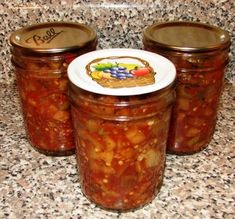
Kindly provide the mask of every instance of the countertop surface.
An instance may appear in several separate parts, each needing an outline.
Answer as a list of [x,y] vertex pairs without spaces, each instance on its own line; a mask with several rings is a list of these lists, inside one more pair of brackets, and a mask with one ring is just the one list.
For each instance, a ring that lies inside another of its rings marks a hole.
[[234,182],[235,176],[235,138],[234,131],[235,89],[230,82],[226,84],[221,101],[217,124],[213,139],[207,148],[202,152],[189,156],[181,156],[167,155],[164,181],[160,192],[153,202],[143,208],[132,212],[124,213],[116,213],[103,210],[88,201],[80,190],[79,177],[76,170],[76,165],[75,156],[63,157],[51,157],[42,155],[33,149],[29,144],[26,138],[16,86],[14,83],[6,84],[4,83],[0,85],[0,155],[0,218],[20,219],[25,218],[41,218],[45,219],[50,218],[65,219],[69,218],[106,219],[112,218],[135,219],[162,219],[193,218],[197,219],[214,218],[221,218],[230,219],[235,218],[235,186]]
[[[101,219],[119,218],[126,219],[235,219],[235,211],[235,118],[235,24],[234,20],[235,8],[235,0],[177,0],[162,1],[154,0],[135,0],[129,1],[103,0],[99,1],[77,0],[14,0],[10,1],[4,0],[0,2],[0,18],[1,22],[0,39],[0,51],[1,55],[0,66],[0,219]],[[77,173],[75,156],[63,157],[47,157],[37,152],[29,145],[25,133],[12,65],[10,65],[10,55],[9,36],[15,30],[30,24],[51,21],[70,21],[88,24],[96,28],[99,39],[98,48],[142,48],[142,35],[144,28],[155,22],[169,21],[171,20],[197,21],[212,24],[229,31],[231,38],[230,62],[226,76],[230,83],[226,84],[221,101],[217,125],[213,139],[207,148],[202,152],[189,156],[179,156],[167,155],[164,181],[160,192],[153,202],[141,209],[126,213],[116,213],[103,210],[88,201],[80,190],[79,177]]]

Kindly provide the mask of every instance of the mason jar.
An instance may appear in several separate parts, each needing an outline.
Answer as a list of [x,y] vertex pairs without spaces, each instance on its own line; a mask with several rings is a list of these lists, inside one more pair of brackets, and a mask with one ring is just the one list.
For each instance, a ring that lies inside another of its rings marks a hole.
[[153,53],[130,49],[107,49],[89,53],[76,58],[69,66],[68,70],[70,82],[69,96],[71,100],[72,116],[73,120],[77,162],[82,190],[87,198],[103,208],[108,209],[125,211],[141,207],[154,199],[160,188],[164,172],[165,154],[171,110],[175,95],[174,90],[174,81],[176,73],[174,66],[170,61]]
[[10,38],[12,57],[12,63],[15,69],[15,73],[17,81],[26,131],[29,141],[34,148],[43,154],[56,156],[69,155],[74,153],[75,149],[72,126],[69,101],[67,93],[68,91],[68,85],[67,68],[69,63],[77,56],[96,49],[97,40],[96,33],[91,27],[83,24],[60,22],[50,22],[37,24],[25,27],[14,32]]
[[198,152],[205,148],[211,141],[215,129],[220,97],[223,88],[225,68],[229,60],[229,54],[230,38],[227,32],[217,27],[206,24],[195,22],[171,21],[173,22],[158,23],[146,28],[143,37],[144,48],[149,51],[155,52],[164,56],[171,60],[175,65],[177,70],[176,99],[173,110],[168,140],[167,149],[168,153],[183,155]]

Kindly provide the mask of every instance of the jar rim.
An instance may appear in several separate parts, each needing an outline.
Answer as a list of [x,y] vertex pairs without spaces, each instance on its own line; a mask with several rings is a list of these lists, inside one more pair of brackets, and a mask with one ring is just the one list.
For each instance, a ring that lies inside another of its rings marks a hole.
[[[76,96],[78,97],[76,98],[87,101],[92,104],[93,103],[95,103],[97,105],[102,105],[119,107],[134,106],[145,104],[156,101],[166,94],[167,89],[169,89],[169,92],[171,92],[171,87],[173,87],[175,83],[175,81],[174,81],[166,87],[154,92],[141,94],[133,96],[115,96],[113,97],[120,98],[120,101],[118,102],[112,103],[114,102],[104,102],[99,100],[100,97],[109,97],[108,95],[104,95],[90,92],[85,90],[78,87],[72,83],[69,84],[69,88],[70,90],[79,89],[81,93],[86,93],[87,95],[91,94],[92,95],[98,95],[97,98],[87,98],[83,95]],[[135,100],[131,100],[131,104],[129,100],[124,100],[127,99],[130,97],[131,98],[136,98]],[[146,96],[147,98],[147,99],[145,98]]]
[[[119,97],[115,96],[111,96],[111,100],[108,95],[95,94],[82,89],[70,83],[69,90],[69,96],[71,104],[74,108],[85,114],[89,114],[95,117],[100,118],[111,121],[127,121],[138,120],[152,117],[160,113],[171,107],[175,99],[175,95],[174,88],[170,85],[159,92],[156,92],[145,94],[133,96],[125,96]],[[133,111],[140,109],[147,105],[154,106],[154,110],[151,112],[142,111],[140,114],[130,115],[126,115],[126,109]],[[115,113],[112,112],[112,110],[102,114],[98,113],[96,109],[103,109],[101,108],[111,109],[115,108]],[[91,108],[87,108],[87,105],[96,106]],[[164,100],[164,104],[162,104],[163,98]],[[125,98],[130,98],[128,100]]]

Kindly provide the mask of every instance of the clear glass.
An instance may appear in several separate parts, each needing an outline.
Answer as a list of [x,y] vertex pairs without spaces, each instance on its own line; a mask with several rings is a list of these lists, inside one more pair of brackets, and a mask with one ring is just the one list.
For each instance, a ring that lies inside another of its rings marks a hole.
[[125,211],[141,207],[154,199],[160,188],[164,172],[165,154],[167,137],[172,105],[174,98],[174,91],[172,85],[160,91],[144,95],[124,97],[109,96],[94,94],[80,89],[71,84],[70,93],[76,150],[77,161],[82,189],[87,198],[103,208],[108,209]]
[[153,51],[166,57],[172,61],[175,65],[177,70],[176,101],[173,108],[170,128],[167,147],[167,153],[182,155],[195,153],[205,149],[212,139],[216,124],[217,113],[221,94],[223,87],[225,68],[228,61],[228,49],[209,51],[194,53],[179,52],[166,50],[164,51],[160,49],[147,46],[144,48],[147,50]]
[[29,141],[34,148],[40,152],[47,155],[58,156],[70,155],[75,153],[75,147],[73,135],[70,107],[68,96],[68,87],[67,68],[69,63],[77,56],[84,53],[95,49],[95,47],[88,50],[84,50],[71,52],[66,52],[59,54],[24,54],[21,49],[12,48],[12,62],[15,68],[16,77],[21,101],[27,136]]

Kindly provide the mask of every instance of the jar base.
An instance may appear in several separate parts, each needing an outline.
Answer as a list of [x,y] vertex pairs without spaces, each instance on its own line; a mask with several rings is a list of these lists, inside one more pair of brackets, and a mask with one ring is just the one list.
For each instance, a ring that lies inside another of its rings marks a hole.
[[163,179],[161,179],[161,181],[156,188],[155,193],[155,195],[147,202],[135,207],[126,209],[115,208],[109,207],[105,207],[100,204],[96,203],[93,199],[89,198],[84,192],[85,191],[82,191],[83,195],[92,203],[93,203],[98,207],[103,210],[110,211],[108,212],[122,213],[126,213],[135,211],[141,209],[146,206],[148,205],[156,198],[160,191],[161,187],[163,183]]
[[198,150],[192,151],[184,151],[186,152],[179,151],[175,151],[167,149],[166,150],[166,154],[175,155],[182,156],[186,156],[196,154],[202,151],[207,148],[208,144],[206,144],[206,145],[202,147]]
[[31,147],[38,152],[47,156],[53,156],[57,157],[66,156],[70,156],[75,154],[75,148],[69,150],[61,151],[52,151],[48,150],[40,149],[34,146]]

